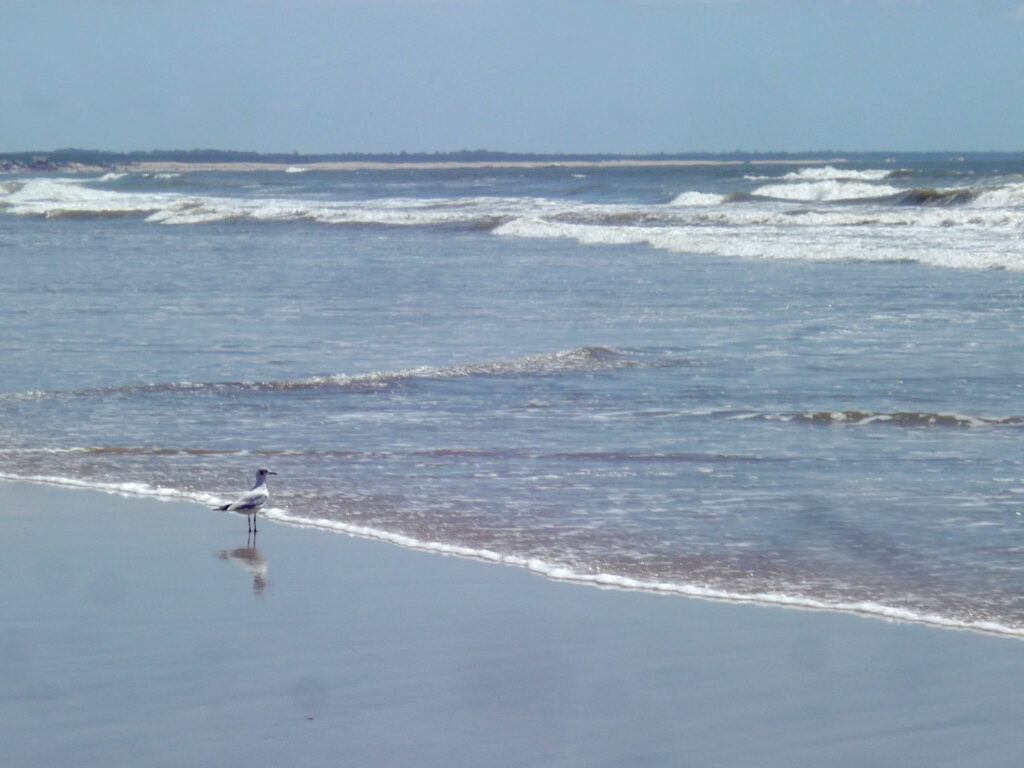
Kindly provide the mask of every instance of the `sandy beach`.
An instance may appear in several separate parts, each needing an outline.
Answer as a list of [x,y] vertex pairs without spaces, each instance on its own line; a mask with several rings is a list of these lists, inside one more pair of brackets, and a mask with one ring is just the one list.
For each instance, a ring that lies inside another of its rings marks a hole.
[[339,766],[1006,766],[1024,761],[1019,732],[1024,719],[1024,645],[1012,639],[826,613],[711,602],[555,583],[519,569],[403,549],[393,545],[264,521],[255,550],[248,546],[244,519],[199,506],[2,481],[0,612],[0,735],[7,765],[145,766]]

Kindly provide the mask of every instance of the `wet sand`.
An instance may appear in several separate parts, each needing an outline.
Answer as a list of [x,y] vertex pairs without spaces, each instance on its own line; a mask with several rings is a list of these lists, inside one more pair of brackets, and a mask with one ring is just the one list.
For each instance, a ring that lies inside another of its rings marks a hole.
[[519,569],[403,549],[389,544],[262,521],[255,551],[248,544],[244,518],[181,502],[167,502],[0,481],[0,737],[5,765],[146,766],[575,766],[1003,766],[1024,764],[1024,643],[1014,639],[829,613],[713,602],[552,582]]

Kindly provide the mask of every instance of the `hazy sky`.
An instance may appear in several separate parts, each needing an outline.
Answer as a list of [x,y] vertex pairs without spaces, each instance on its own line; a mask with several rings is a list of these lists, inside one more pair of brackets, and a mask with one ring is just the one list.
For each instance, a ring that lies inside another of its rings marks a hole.
[[0,152],[72,147],[117,150],[210,148],[294,152],[499,150],[533,152],[646,152],[814,150],[1024,150],[1024,0],[341,0],[327,1],[180,0],[4,0],[0,5]]

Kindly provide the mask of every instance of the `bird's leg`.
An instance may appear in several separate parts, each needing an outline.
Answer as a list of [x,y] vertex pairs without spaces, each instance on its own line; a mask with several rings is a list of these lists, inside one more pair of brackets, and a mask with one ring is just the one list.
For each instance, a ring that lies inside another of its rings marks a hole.
[[256,522],[256,513],[253,513],[253,531],[254,535],[257,531]]

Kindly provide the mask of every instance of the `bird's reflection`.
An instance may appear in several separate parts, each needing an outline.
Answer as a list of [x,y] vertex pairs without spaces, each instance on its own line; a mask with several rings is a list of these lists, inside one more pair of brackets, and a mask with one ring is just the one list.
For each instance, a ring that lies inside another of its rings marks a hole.
[[253,590],[255,594],[261,594],[266,587],[267,558],[255,547],[255,535],[250,534],[246,546],[230,550],[223,550],[218,553],[218,557],[232,562],[253,575]]

